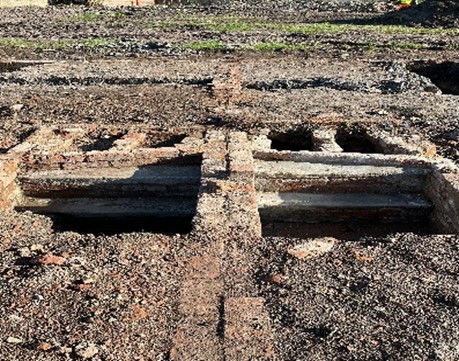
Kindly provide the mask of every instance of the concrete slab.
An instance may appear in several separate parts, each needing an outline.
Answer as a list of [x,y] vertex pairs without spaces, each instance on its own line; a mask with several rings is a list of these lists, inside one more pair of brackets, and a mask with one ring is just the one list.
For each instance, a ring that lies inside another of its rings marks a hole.
[[411,219],[426,218],[431,211],[433,205],[425,199],[417,195],[405,194],[381,195],[368,193],[336,194],[281,193],[262,193],[257,196],[259,209],[263,221],[272,220],[286,222],[318,223],[327,222],[337,222],[347,220],[354,220],[367,221],[371,219],[377,219],[381,222],[401,221]]
[[102,198],[98,199],[94,198],[55,198],[51,199],[45,198],[29,198],[25,197],[15,208],[22,211],[27,210],[43,214],[58,214],[89,218],[101,217],[105,218],[132,217],[184,217],[193,216],[196,211],[196,200],[183,198],[114,198]]
[[118,197],[149,196],[155,195],[160,196],[192,196],[197,194],[200,180],[200,169],[199,165],[183,166],[156,165],[152,166],[117,168],[93,168],[74,170],[59,170],[31,172],[20,178],[21,187],[25,195],[40,197]]
[[425,179],[430,172],[428,168],[393,166],[349,165],[318,163],[283,161],[267,161],[255,160],[256,186],[258,191],[274,192],[279,191],[288,191],[305,192],[309,191],[324,192],[358,192],[387,193],[401,192],[416,193],[422,192]]

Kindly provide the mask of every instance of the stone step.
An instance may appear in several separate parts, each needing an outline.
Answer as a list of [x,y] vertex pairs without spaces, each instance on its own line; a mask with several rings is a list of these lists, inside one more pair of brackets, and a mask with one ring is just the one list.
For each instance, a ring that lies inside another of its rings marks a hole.
[[321,193],[317,194],[301,193],[260,193],[257,198],[260,215],[264,222],[285,222],[320,223],[350,221],[364,221],[375,220],[382,223],[388,223],[395,222],[400,223],[427,218],[432,209],[432,204],[420,196],[412,194],[382,194],[360,193],[343,193],[337,194]]
[[147,196],[192,196],[197,194],[200,180],[200,167],[196,165],[182,166],[160,165],[123,168],[93,168],[74,170],[63,170],[41,171],[30,173],[20,178],[21,188],[25,195],[36,197],[124,197]]
[[56,215],[63,215],[84,218],[114,218],[137,217],[155,217],[159,218],[178,217],[192,217],[196,211],[196,199],[190,198],[83,198],[40,198],[26,197],[16,206],[16,210],[23,211],[27,210],[41,214]]
[[359,192],[380,193],[422,193],[426,178],[430,171],[424,168],[414,167],[390,166],[350,165],[315,163],[304,163],[289,161],[265,161],[255,160],[256,187],[258,191],[269,192],[329,192],[346,193]]

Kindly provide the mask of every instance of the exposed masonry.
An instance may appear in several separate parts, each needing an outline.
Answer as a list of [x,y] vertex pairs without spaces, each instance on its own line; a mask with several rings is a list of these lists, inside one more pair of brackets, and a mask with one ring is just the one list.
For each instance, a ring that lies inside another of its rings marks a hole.
[[[311,150],[280,151],[272,148],[268,130],[256,135],[248,135],[242,132],[205,131],[201,128],[190,129],[186,135],[179,131],[163,132],[152,129],[135,129],[113,130],[111,134],[102,136],[89,127],[41,128],[20,144],[1,156],[2,176],[1,207],[28,210],[51,215],[62,214],[83,217],[109,216],[118,217],[192,217],[193,231],[201,234],[228,227],[243,231],[247,234],[260,236],[261,228],[259,213],[278,222],[322,223],[337,216],[356,218],[353,209],[357,208],[387,223],[396,219],[403,222],[415,218],[430,220],[439,233],[455,233],[459,231],[457,188],[457,169],[451,162],[435,156],[435,147],[427,142],[414,138],[408,142],[381,132],[366,131],[362,134],[348,134],[352,142],[359,142],[360,137],[371,146],[367,153],[346,152],[346,143],[337,144],[343,139],[343,130],[326,127],[304,134]],[[96,146],[81,146],[82,139],[90,139],[89,143]],[[98,143],[103,150],[83,150],[97,148]]]
[[431,144],[415,138],[408,144],[400,138],[369,131],[358,136],[364,137],[371,146],[372,154],[346,153],[336,141],[336,130],[319,129],[312,132],[312,151],[279,151],[272,149],[269,138],[264,135],[254,137],[255,182],[264,235],[298,237],[302,238],[339,235],[343,238],[350,237],[359,237],[363,234],[380,235],[400,231],[410,231],[422,233],[457,233],[459,229],[457,214],[458,204],[458,177],[456,167],[449,161],[435,157],[435,149]]
[[[87,127],[41,128],[19,145],[0,156],[0,208],[5,209],[29,210],[53,216],[62,215],[79,218],[145,218],[149,220],[186,219],[191,223],[182,230],[207,241],[197,245],[196,256],[189,259],[180,297],[180,318],[170,353],[170,360],[197,359],[243,360],[258,359],[275,359],[270,320],[265,308],[263,298],[244,292],[244,275],[240,284],[231,285],[232,294],[225,294],[225,273],[240,272],[240,266],[225,262],[225,255],[239,251],[228,247],[235,238],[255,242],[263,234],[268,236],[285,235],[307,238],[326,235],[322,229],[332,229],[337,224],[359,224],[353,231],[359,236],[378,225],[382,233],[403,230],[430,223],[424,232],[459,233],[459,176],[457,168],[450,162],[436,156],[433,145],[418,139],[407,142],[383,133],[367,131],[363,136],[381,153],[348,153],[337,142],[337,129],[324,127],[313,131],[308,140],[312,150],[281,151],[272,149],[268,130],[252,136],[242,132],[206,131],[202,128],[188,129],[186,135],[179,131],[162,132],[152,129],[134,129],[114,130],[107,150],[106,143],[98,141],[95,130]],[[102,150],[81,147],[81,139],[92,138],[92,144],[103,144]]]

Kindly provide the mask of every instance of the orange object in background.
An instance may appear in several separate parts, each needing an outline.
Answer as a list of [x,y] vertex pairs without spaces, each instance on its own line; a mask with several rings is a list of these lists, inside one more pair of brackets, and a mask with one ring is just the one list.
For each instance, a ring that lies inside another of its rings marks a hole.
[[413,0],[401,0],[400,3],[400,5],[395,9],[398,11],[406,9],[410,7],[411,7],[412,1]]
[[411,4],[403,4],[399,5],[396,9],[398,11],[412,7],[411,6]]

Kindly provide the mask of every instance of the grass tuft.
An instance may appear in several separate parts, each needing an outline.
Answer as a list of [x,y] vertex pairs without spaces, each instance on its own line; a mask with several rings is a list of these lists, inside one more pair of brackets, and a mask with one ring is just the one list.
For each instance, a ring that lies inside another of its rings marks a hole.
[[257,43],[247,48],[248,50],[259,51],[286,51],[284,50],[293,51],[304,51],[310,48],[308,47],[310,46],[304,45],[290,44],[278,42],[263,42],[261,43]]
[[193,42],[185,45],[184,48],[193,50],[198,51],[221,51],[225,49],[225,48],[224,44],[219,41],[209,40],[210,41],[205,41]]
[[58,40],[33,40],[18,38],[0,38],[0,47],[24,48],[36,50],[62,50],[77,47],[91,49],[97,47],[106,45],[111,44],[117,40],[112,39],[102,38],[85,39],[73,40],[62,39]]
[[245,32],[274,31],[283,33],[294,34],[313,35],[331,33],[363,32],[370,33],[395,35],[399,34],[408,35],[459,35],[459,28],[453,28],[449,29],[435,28],[414,27],[399,25],[366,25],[344,24],[334,24],[326,22],[320,23],[288,23],[259,21],[252,19],[241,17],[209,16],[205,17],[193,16],[177,16],[169,19],[143,25],[148,28],[185,30],[188,29],[221,32]]

